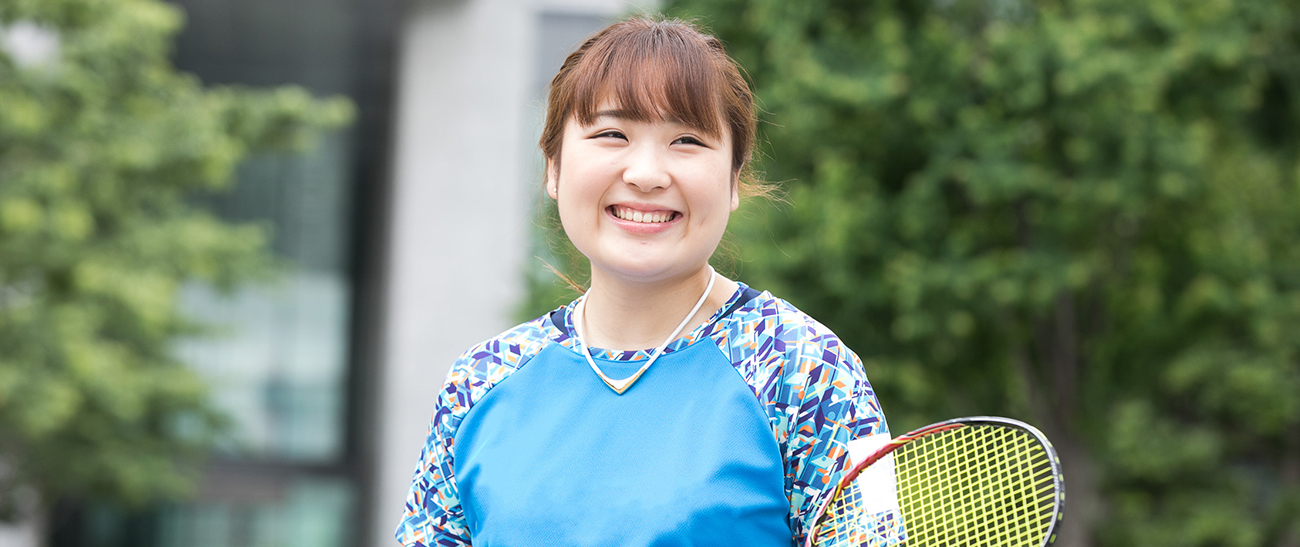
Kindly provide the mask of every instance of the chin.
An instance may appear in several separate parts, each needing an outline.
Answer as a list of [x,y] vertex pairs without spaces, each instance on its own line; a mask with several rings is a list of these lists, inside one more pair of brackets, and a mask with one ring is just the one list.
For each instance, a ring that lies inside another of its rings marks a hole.
[[625,280],[647,282],[657,281],[671,276],[677,269],[664,267],[664,264],[612,264],[603,269],[611,275]]
[[[617,260],[609,261],[600,266],[604,271],[613,276],[630,281],[647,282],[657,281],[694,271],[698,268],[703,267],[707,260],[700,262],[684,260],[679,257],[670,258],[652,255],[642,254],[638,256],[624,256]],[[593,261],[593,268],[597,263]]]

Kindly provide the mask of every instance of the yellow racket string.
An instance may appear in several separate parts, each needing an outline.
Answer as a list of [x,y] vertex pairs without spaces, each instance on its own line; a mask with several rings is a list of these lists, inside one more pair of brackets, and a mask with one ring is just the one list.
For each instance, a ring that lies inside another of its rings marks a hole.
[[[1055,508],[1056,482],[1050,454],[1031,434],[1017,428],[990,424],[974,424],[922,437],[904,445],[894,452],[899,503],[908,547],[1041,547],[1050,530]],[[824,518],[818,525],[815,546],[872,546],[872,531],[866,528],[876,520],[862,514],[862,493],[855,482],[845,487],[829,505]]]
[[819,531],[817,545],[838,546],[853,546],[864,545],[872,533],[867,528],[867,519],[861,518],[864,511],[862,493],[855,481],[843,488],[837,495],[818,529]]

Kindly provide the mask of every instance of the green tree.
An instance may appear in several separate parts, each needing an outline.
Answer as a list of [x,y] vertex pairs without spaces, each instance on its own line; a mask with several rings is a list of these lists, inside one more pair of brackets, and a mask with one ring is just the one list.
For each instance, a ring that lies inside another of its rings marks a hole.
[[1300,546],[1300,99],[1300,5],[1292,0],[798,0],[670,0],[669,13],[699,18],[719,35],[751,76],[764,111],[767,177],[787,184],[789,205],[752,207],[734,219],[743,279],[781,295],[831,326],[859,352],[897,432],[954,415],[1007,414],[1038,424],[1055,440],[1066,465],[1068,498],[1064,546]]
[[274,274],[275,264],[266,250],[264,226],[229,224],[194,206],[194,195],[228,189],[236,164],[251,153],[302,150],[323,130],[347,123],[353,112],[345,99],[317,100],[301,89],[204,88],[195,77],[177,72],[169,61],[173,37],[183,23],[180,11],[157,0],[0,0],[0,34],[36,33],[57,47],[45,60],[28,60],[11,39],[0,50],[0,497],[11,514],[15,492],[33,488],[45,503],[66,495],[136,504],[183,493],[190,485],[185,456],[201,454],[222,421],[206,399],[204,383],[171,355],[174,339],[201,331],[178,312],[177,288],[191,281],[229,288],[242,281]]

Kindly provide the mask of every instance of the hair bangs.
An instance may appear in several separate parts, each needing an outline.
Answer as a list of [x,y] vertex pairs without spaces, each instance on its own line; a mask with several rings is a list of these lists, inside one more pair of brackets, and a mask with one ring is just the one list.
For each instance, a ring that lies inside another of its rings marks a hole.
[[609,47],[595,47],[576,69],[573,93],[573,115],[582,125],[592,124],[603,109],[613,108],[622,117],[641,122],[668,121],[681,124],[713,137],[722,137],[726,117],[720,96],[725,91],[717,67],[710,66],[717,61],[704,54],[707,49],[688,43],[689,37],[665,28],[656,28],[653,32],[632,33],[606,43]]

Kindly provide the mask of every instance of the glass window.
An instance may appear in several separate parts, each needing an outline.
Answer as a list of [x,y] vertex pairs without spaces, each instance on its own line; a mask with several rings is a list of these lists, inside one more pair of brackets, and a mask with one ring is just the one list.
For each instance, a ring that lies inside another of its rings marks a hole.
[[348,519],[339,516],[353,514],[351,485],[344,481],[327,479],[303,479],[288,483],[274,496],[255,501],[225,502],[216,500],[167,508],[159,515],[159,545],[197,547],[343,547],[349,538]]
[[256,158],[241,169],[235,192],[204,199],[209,208],[222,216],[243,221],[262,221],[273,229],[272,248],[284,264],[277,282],[243,287],[228,295],[198,284],[183,289],[182,304],[190,316],[216,327],[213,335],[180,342],[177,355],[209,379],[217,405],[233,419],[234,431],[222,451],[229,456],[325,463],[341,458],[344,439],[350,293],[347,248],[351,215],[347,135],[335,135],[308,156]]

